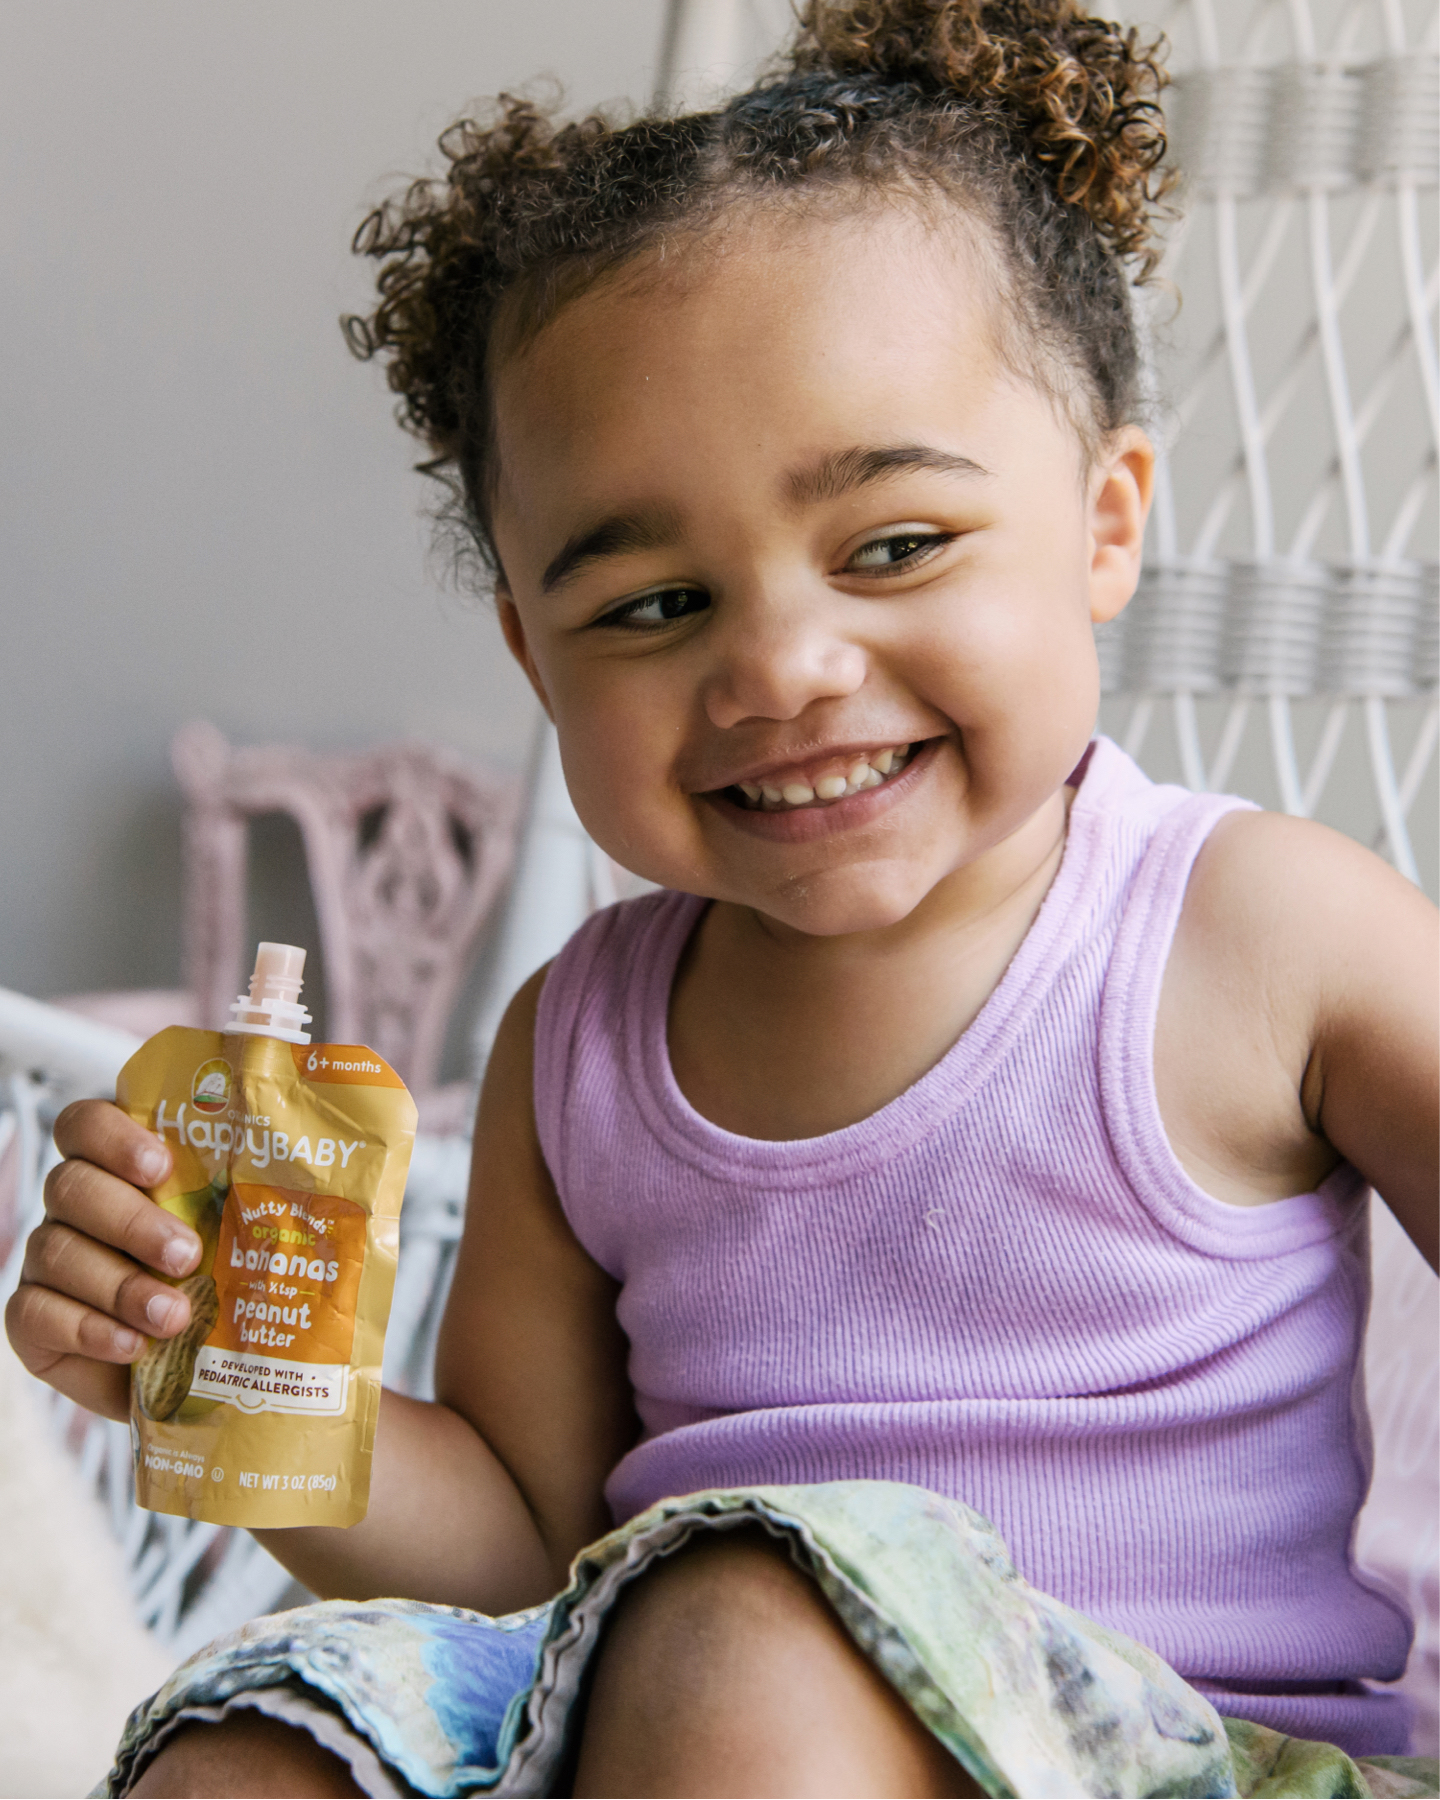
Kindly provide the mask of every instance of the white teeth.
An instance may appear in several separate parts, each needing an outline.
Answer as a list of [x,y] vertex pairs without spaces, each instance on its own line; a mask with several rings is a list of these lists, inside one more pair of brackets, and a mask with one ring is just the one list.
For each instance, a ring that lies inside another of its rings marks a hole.
[[779,786],[742,782],[736,784],[752,806],[767,802],[771,807],[808,805],[818,799],[827,803],[881,785],[887,777],[899,772],[910,756],[913,746],[906,744],[871,753],[867,761],[857,760],[844,775],[838,773],[822,777],[812,785],[798,779]]

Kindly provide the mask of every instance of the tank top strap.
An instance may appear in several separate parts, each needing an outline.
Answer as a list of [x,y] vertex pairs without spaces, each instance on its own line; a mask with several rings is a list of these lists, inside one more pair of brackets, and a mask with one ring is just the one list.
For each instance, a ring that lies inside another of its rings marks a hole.
[[1287,1252],[1330,1237],[1353,1219],[1352,1201],[1365,1186],[1350,1165],[1342,1164],[1317,1190],[1250,1209],[1221,1202],[1197,1186],[1176,1157],[1161,1118],[1154,1075],[1155,1032],[1163,980],[1194,864],[1215,826],[1232,812],[1259,810],[1252,803],[1232,796],[1205,794],[1188,797],[1161,821],[1136,869],[1119,924],[1101,998],[1099,1025],[1099,1063],[1102,1103],[1116,1161],[1138,1197],[1160,1224],[1195,1250],[1231,1259],[1251,1259]]
[[605,969],[606,949],[615,932],[609,908],[594,913],[576,930],[552,960],[546,974],[537,1009],[534,1043],[533,1090],[537,1130],[543,1155],[554,1181],[563,1189],[566,1177],[564,1163],[566,1116],[573,1093],[579,1022],[592,971]]
[[[610,1124],[616,1095],[596,1088],[596,1071],[587,1067],[586,1046],[594,1053],[593,1027],[614,1054],[608,1073],[616,1078],[631,1060],[654,1004],[657,973],[664,984],[659,999],[662,1032],[669,973],[673,966],[670,939],[687,934],[704,902],[689,894],[660,890],[599,909],[578,928],[552,961],[542,989],[536,1017],[533,1089],[537,1129],[545,1161],[562,1194],[584,1191],[570,1165],[575,1142]],[[577,1106],[590,1107],[577,1132],[573,1115]]]

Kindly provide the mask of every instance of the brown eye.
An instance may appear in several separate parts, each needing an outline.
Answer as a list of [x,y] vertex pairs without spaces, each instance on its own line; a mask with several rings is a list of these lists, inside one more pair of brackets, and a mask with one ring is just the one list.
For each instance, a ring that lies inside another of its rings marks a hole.
[[709,596],[701,589],[673,588],[640,595],[605,614],[595,622],[603,626],[621,626],[634,629],[663,625],[705,610],[709,605]]
[[853,553],[846,565],[847,570],[887,572],[920,559],[924,553],[951,540],[943,534],[913,531],[889,534],[863,545]]

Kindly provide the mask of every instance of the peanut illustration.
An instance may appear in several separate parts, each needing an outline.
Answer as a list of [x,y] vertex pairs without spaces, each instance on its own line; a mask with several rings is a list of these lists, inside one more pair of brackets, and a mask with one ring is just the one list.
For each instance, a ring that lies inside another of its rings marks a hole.
[[199,1349],[218,1319],[219,1305],[216,1285],[209,1274],[197,1274],[178,1284],[178,1291],[190,1298],[191,1320],[178,1337],[153,1342],[132,1368],[132,1388],[141,1411],[152,1420],[161,1421],[171,1418],[188,1395]]

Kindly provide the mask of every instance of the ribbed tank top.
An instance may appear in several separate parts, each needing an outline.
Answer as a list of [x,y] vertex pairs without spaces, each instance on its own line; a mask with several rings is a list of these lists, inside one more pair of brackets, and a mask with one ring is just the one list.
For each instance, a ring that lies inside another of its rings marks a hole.
[[1371,1465],[1359,1361],[1369,1292],[1366,1187],[1344,1164],[1313,1192],[1242,1209],[1200,1190],[1173,1155],[1158,1110],[1151,1055],[1161,979],[1194,858],[1217,819],[1244,802],[1153,784],[1103,737],[1084,764],[1059,870],[1026,937],[982,1011],[930,1072],[876,1114],[836,1132],[797,1141],[749,1140],[705,1121],[681,1095],[668,1060],[667,1014],[674,969],[706,902],[664,891],[596,913],[554,961],[537,1016],[535,1094],[541,1147],[578,1241],[616,1279],[642,1438],[614,1469],[605,1492],[617,1522],[663,1497],[707,1488],[864,1478],[903,1481],[961,1500],[995,1522],[1029,1582],[1156,1650],[1228,1713],[1360,1751],[1404,1751],[1408,1703],[1361,1683],[1402,1674],[1412,1631],[1402,1605],[1356,1573],[1350,1548]]

